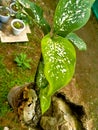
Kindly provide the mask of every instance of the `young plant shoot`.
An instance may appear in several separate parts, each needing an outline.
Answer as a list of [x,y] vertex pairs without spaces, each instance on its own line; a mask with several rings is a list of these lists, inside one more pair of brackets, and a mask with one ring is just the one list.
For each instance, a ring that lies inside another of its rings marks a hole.
[[74,74],[76,61],[76,54],[75,49],[73,45],[75,45],[81,50],[86,50],[86,45],[82,39],[77,36],[74,32],[82,27],[86,24],[90,17],[91,9],[92,3],[93,5],[94,0],[59,0],[58,4],[55,11],[53,24],[53,28],[51,30],[49,25],[47,22],[43,17],[43,11],[37,5],[32,2],[28,0],[18,0],[23,7],[29,16],[32,16],[33,21],[37,23],[41,28],[43,31],[45,35],[42,40],[41,43],[42,56],[40,61],[35,80],[36,83],[39,88],[39,95],[41,108],[42,114],[47,111],[50,106],[51,102],[51,96],[56,92],[67,85],[71,80]]

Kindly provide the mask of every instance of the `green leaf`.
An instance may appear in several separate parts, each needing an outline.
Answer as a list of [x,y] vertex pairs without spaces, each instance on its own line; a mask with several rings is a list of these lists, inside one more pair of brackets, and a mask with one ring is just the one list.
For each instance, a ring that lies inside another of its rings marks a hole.
[[58,90],[68,84],[70,80],[71,80],[74,73],[76,60],[76,55],[75,50],[72,44],[66,39],[59,36],[56,36],[52,38],[51,39],[49,34],[45,36],[42,40],[41,47],[42,45],[42,53],[44,61],[45,66],[44,67],[44,73],[49,83],[49,90],[47,91],[47,95],[49,96],[53,94]]
[[18,57],[16,56],[17,57],[13,60],[18,63],[20,62],[20,61]]
[[69,33],[66,37],[67,38],[75,45],[76,45],[76,47],[80,50],[86,50],[87,49],[86,44],[77,34],[73,33]]
[[47,96],[47,94],[48,88],[47,90],[48,87],[45,88],[40,90],[40,96],[39,94],[40,100],[40,102],[42,114],[43,114],[47,111],[50,106],[51,102],[51,96]]
[[26,60],[23,64],[24,68],[27,69],[25,68],[31,69],[31,67],[28,61],[27,63]]
[[20,56],[19,57],[21,61],[24,61],[27,57],[28,56],[24,53],[20,53]]
[[40,61],[37,71],[36,77],[36,81],[37,87],[41,88],[45,88],[48,84],[48,80],[47,82],[45,75],[44,74],[44,65],[43,61]]
[[45,34],[49,33],[50,31],[50,27],[48,23],[43,16],[43,10],[33,2],[30,2],[30,0],[18,0],[20,4],[24,7],[24,9],[29,16],[30,17],[31,17],[33,21],[34,21],[40,26],[44,33]]
[[95,0],[90,0],[91,7],[94,3],[95,1]]
[[79,29],[83,26],[85,25],[89,18],[90,17],[91,7],[94,1],[95,0],[59,0],[59,2],[56,9],[54,19],[54,29],[55,33],[60,35],[64,37],[71,32],[72,32]]
[[14,60],[17,64],[18,66],[23,68],[24,69],[28,69],[26,68],[31,69],[30,63],[32,60],[31,59],[27,59],[27,55],[25,53],[21,53],[17,56],[16,57]]

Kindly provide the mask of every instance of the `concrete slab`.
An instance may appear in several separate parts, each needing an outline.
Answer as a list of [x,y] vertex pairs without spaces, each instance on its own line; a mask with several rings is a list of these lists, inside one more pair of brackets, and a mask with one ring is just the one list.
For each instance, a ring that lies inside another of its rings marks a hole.
[[11,23],[11,19],[8,23],[2,24],[2,29],[0,30],[0,34],[1,42],[6,43],[19,42],[24,42],[29,41],[28,36],[27,38],[27,33],[31,33],[31,31],[29,27],[29,25],[27,25],[24,31],[19,35],[15,36],[12,31],[12,29],[10,25]]

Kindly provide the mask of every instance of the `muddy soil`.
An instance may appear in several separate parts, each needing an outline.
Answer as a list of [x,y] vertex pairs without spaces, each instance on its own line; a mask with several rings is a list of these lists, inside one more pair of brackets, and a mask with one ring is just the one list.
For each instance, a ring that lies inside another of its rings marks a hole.
[[[66,86],[63,90],[65,93],[67,98],[72,102],[78,105],[84,106],[83,107],[87,116],[87,121],[86,119],[87,126],[87,130],[97,130],[98,128],[98,93],[98,84],[97,80],[98,74],[98,30],[98,22],[94,16],[93,14],[92,14],[90,19],[86,25],[83,28],[76,32],[80,37],[84,39],[84,40],[87,44],[87,51],[81,52],[76,49],[77,53],[77,58],[76,71],[74,77],[74,81],[69,84],[67,88]],[[38,64],[38,62],[40,55],[40,45],[38,41],[40,41],[39,31],[37,29],[33,30],[36,31],[36,36],[33,32],[33,38],[30,34],[29,38],[30,46],[27,47],[29,48],[25,48],[25,46],[16,44],[7,44],[0,46],[0,54],[5,55],[6,55],[5,64],[8,69],[11,69],[12,67],[16,67],[14,63],[12,62],[13,56],[12,54],[16,52],[14,51],[21,52],[21,48],[24,48],[26,51],[27,53],[27,49],[28,49],[30,57],[34,57],[33,58],[36,63],[33,66],[32,73],[35,73],[36,68],[36,64]],[[13,130],[25,130],[25,128],[21,128],[20,126],[20,122],[19,122],[17,117],[13,111],[11,112],[6,114],[6,116],[2,118],[0,118],[0,126],[4,127],[7,126]],[[55,1],[55,4],[51,4],[53,3],[49,0],[44,0],[41,2],[38,0],[37,3],[42,6],[45,11],[45,18],[46,16],[50,24],[52,24],[52,22],[55,6],[57,3],[57,1]],[[33,42],[33,46],[32,44]]]

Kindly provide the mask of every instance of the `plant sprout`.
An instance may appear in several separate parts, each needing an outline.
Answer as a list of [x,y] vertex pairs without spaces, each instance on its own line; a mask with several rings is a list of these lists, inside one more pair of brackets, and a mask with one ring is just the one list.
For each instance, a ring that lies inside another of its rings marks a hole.
[[42,57],[41,58],[37,72],[35,80],[36,83],[39,88],[39,95],[42,114],[49,108],[51,101],[51,96],[64,87],[69,83],[72,78],[74,74],[76,61],[76,52],[74,46],[74,45],[78,47],[81,50],[86,50],[86,45],[84,41],[73,32],[83,27],[86,24],[90,17],[91,9],[92,3],[93,5],[94,0],[59,0],[58,4],[55,11],[53,23],[53,27],[52,30],[50,26],[48,23],[44,18],[42,9],[35,4],[36,3],[31,2],[28,0],[18,0],[18,1],[23,7],[23,8],[27,14],[33,21],[35,23],[42,29],[45,36],[43,38],[41,42]]
[[31,68],[30,64],[32,60],[27,58],[27,55],[24,53],[20,53],[19,55],[15,57],[14,61],[16,62],[18,66],[23,68],[24,69],[31,69]]

